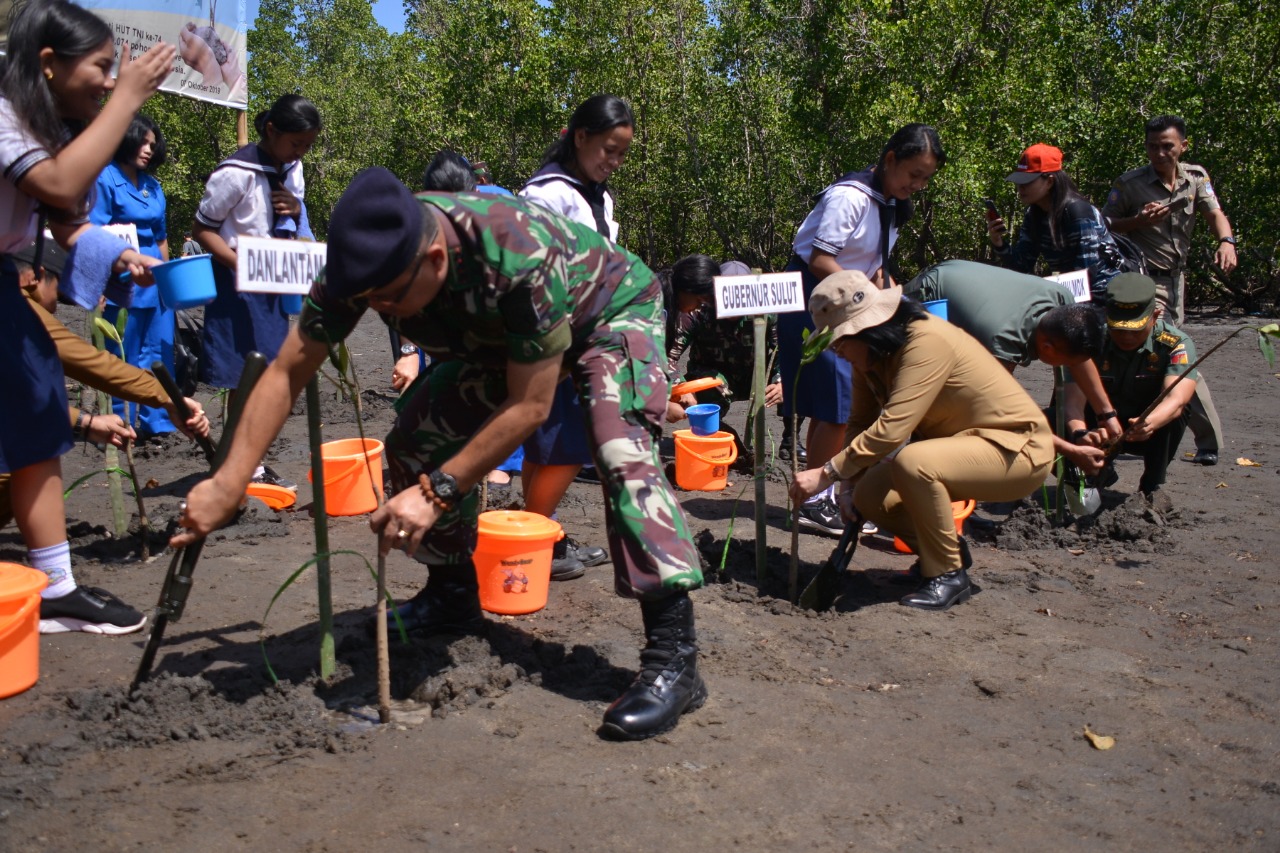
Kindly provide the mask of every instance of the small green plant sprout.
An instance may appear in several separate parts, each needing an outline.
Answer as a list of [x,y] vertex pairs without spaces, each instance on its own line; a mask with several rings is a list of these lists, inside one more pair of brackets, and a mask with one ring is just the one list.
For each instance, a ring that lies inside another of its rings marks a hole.
[[[107,475],[114,533],[117,538],[123,538],[128,535],[128,526],[124,503],[121,475],[126,473],[120,466],[119,454],[115,445],[107,442],[105,450],[105,471]],[[100,350],[105,350],[108,338],[122,347],[123,330],[127,322],[127,312],[121,309],[115,324],[105,321],[99,308],[92,313],[92,335],[95,347]],[[97,391],[97,408],[100,413],[111,412],[111,397],[103,391]],[[140,501],[136,480],[134,484],[135,494]],[[147,534],[145,528],[142,533],[145,542]]]

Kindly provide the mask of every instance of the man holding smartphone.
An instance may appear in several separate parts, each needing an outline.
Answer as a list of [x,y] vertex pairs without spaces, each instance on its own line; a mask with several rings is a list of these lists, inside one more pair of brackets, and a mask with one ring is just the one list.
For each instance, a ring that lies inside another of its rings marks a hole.
[[[1125,173],[1116,180],[1103,211],[1113,232],[1127,235],[1144,250],[1149,274],[1157,284],[1157,301],[1164,307],[1167,318],[1180,328],[1184,321],[1184,278],[1197,211],[1206,220],[1218,241],[1214,262],[1225,275],[1237,266],[1235,241],[1230,224],[1213,190],[1206,170],[1202,166],[1180,162],[1188,148],[1184,119],[1173,115],[1160,115],[1148,121],[1145,127],[1145,150],[1149,164]],[[1220,421],[1203,378],[1196,385],[1196,394],[1188,409],[1197,451],[1193,461],[1206,465],[1215,465],[1223,441]]]

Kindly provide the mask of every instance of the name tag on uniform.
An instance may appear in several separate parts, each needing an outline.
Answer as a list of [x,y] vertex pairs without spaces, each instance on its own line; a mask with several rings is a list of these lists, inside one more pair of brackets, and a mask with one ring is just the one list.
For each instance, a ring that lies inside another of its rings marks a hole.
[[327,244],[318,242],[251,237],[241,237],[237,242],[237,291],[242,292],[294,295],[307,295],[312,284],[326,263]]
[[102,226],[103,230],[123,239],[131,247],[136,250],[139,249],[139,242],[136,224],[132,223],[125,223],[123,224],[114,224]]
[[800,272],[737,276],[717,276],[713,279],[715,291],[717,318],[721,318],[802,311],[806,309]]

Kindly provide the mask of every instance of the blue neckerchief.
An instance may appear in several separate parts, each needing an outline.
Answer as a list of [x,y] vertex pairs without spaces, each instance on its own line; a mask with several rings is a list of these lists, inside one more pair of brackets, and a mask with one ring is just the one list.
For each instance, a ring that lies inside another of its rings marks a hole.
[[[297,163],[288,164],[281,169],[277,168],[273,162],[258,143],[252,143],[239,149],[219,164],[214,171],[224,168],[239,168],[258,173],[266,177],[271,190],[284,189],[284,180]],[[276,214],[273,221],[271,237],[287,239],[295,239],[298,233],[298,216]]]

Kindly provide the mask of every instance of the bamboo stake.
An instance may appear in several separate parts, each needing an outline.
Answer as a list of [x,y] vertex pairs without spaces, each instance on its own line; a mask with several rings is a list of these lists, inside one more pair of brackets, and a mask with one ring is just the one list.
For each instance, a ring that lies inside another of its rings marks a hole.
[[322,679],[329,679],[336,672],[336,661],[331,594],[330,547],[328,534],[323,465],[321,449],[322,437],[318,380],[314,375],[306,385],[306,401],[313,487],[313,515],[319,619],[319,626],[321,634],[320,653],[320,674]]
[[386,595],[386,557],[382,553],[379,545],[379,552],[377,570],[377,589],[378,603],[376,613],[376,640],[378,679],[378,705],[379,719],[382,724],[387,724],[391,721],[390,700],[390,674]]

